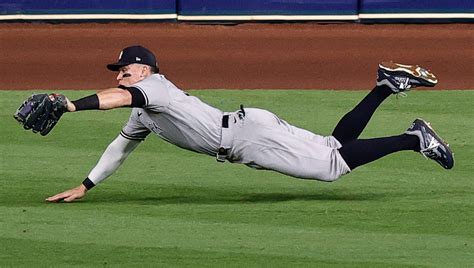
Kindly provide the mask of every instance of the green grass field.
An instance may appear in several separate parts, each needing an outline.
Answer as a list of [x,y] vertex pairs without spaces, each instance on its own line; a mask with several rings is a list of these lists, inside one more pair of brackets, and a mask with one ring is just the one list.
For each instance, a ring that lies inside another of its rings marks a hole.
[[[258,171],[239,165],[217,162],[212,158],[180,149],[151,136],[134,152],[116,174],[89,192],[80,202],[51,204],[44,201],[46,197],[77,185],[84,179],[110,141],[114,139],[129,116],[129,108],[110,111],[88,111],[65,115],[50,135],[43,137],[22,129],[11,116],[17,107],[32,91],[0,91],[1,176],[0,199],[0,267],[91,266],[134,266],[295,267],[299,266],[324,267],[328,266],[365,267],[472,267],[474,263],[474,145],[474,91],[413,91],[405,98],[390,97],[377,112],[362,137],[372,137],[398,134],[404,131],[417,116],[430,121],[439,134],[449,141],[455,153],[456,161],[454,169],[449,171],[413,152],[397,153],[360,168],[333,183],[299,180],[269,171]],[[335,91],[206,91],[190,91],[207,102],[227,111],[236,110],[241,103],[248,107],[262,107],[272,111],[294,124],[324,135],[330,134],[338,119],[364,96],[367,92]],[[72,99],[90,94],[90,90],[65,92]]]

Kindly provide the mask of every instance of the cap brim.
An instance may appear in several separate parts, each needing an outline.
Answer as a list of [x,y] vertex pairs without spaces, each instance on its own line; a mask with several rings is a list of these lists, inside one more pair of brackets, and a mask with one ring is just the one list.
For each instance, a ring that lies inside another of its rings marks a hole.
[[119,69],[127,65],[130,65],[126,63],[122,63],[118,62],[116,63],[109,64],[107,65],[107,69],[108,69],[112,71],[119,71]]

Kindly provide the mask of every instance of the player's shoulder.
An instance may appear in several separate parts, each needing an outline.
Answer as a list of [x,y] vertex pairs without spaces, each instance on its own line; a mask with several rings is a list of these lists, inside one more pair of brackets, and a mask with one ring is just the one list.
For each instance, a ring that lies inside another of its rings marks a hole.
[[164,81],[162,76],[159,74],[152,74],[136,84],[151,83],[162,83]]
[[149,76],[141,81],[137,82],[134,86],[143,88],[152,87],[154,88],[159,87],[166,87],[166,86],[169,82],[163,75],[159,74],[153,74]]
[[183,95],[183,91],[176,86],[163,75],[161,74],[154,74],[141,81],[134,85],[136,87],[143,93],[147,103],[153,103],[157,104],[166,105],[173,99],[179,98]]

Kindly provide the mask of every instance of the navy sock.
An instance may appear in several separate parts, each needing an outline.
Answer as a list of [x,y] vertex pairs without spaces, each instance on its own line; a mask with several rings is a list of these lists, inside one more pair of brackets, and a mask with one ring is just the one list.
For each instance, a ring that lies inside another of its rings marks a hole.
[[355,107],[349,112],[343,116],[335,128],[332,134],[340,143],[344,145],[345,143],[353,140],[358,138],[368,123],[371,117],[382,102],[389,96],[393,93],[391,89],[386,86],[377,86]]
[[355,139],[344,144],[339,150],[341,155],[351,170],[357,167],[373,161],[392,153],[405,150],[410,150],[419,151],[419,140],[417,136],[413,135],[402,134],[397,136],[379,138],[369,139]]

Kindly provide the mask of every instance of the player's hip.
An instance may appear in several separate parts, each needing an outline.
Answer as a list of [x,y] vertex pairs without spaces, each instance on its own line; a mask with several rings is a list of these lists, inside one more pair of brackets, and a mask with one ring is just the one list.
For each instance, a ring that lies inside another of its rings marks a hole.
[[[236,113],[225,114],[224,119],[229,121],[223,124],[221,147],[222,153],[218,155],[218,160],[244,164],[259,169],[271,169],[295,177],[307,179],[317,179],[327,181],[331,181],[350,171],[337,149],[341,146],[333,136],[324,137],[314,134],[308,135],[307,131],[303,131],[304,136],[298,131],[294,131],[278,122],[279,118],[267,111],[258,109],[245,109],[246,113],[244,117]],[[253,118],[259,115],[263,117]]]

